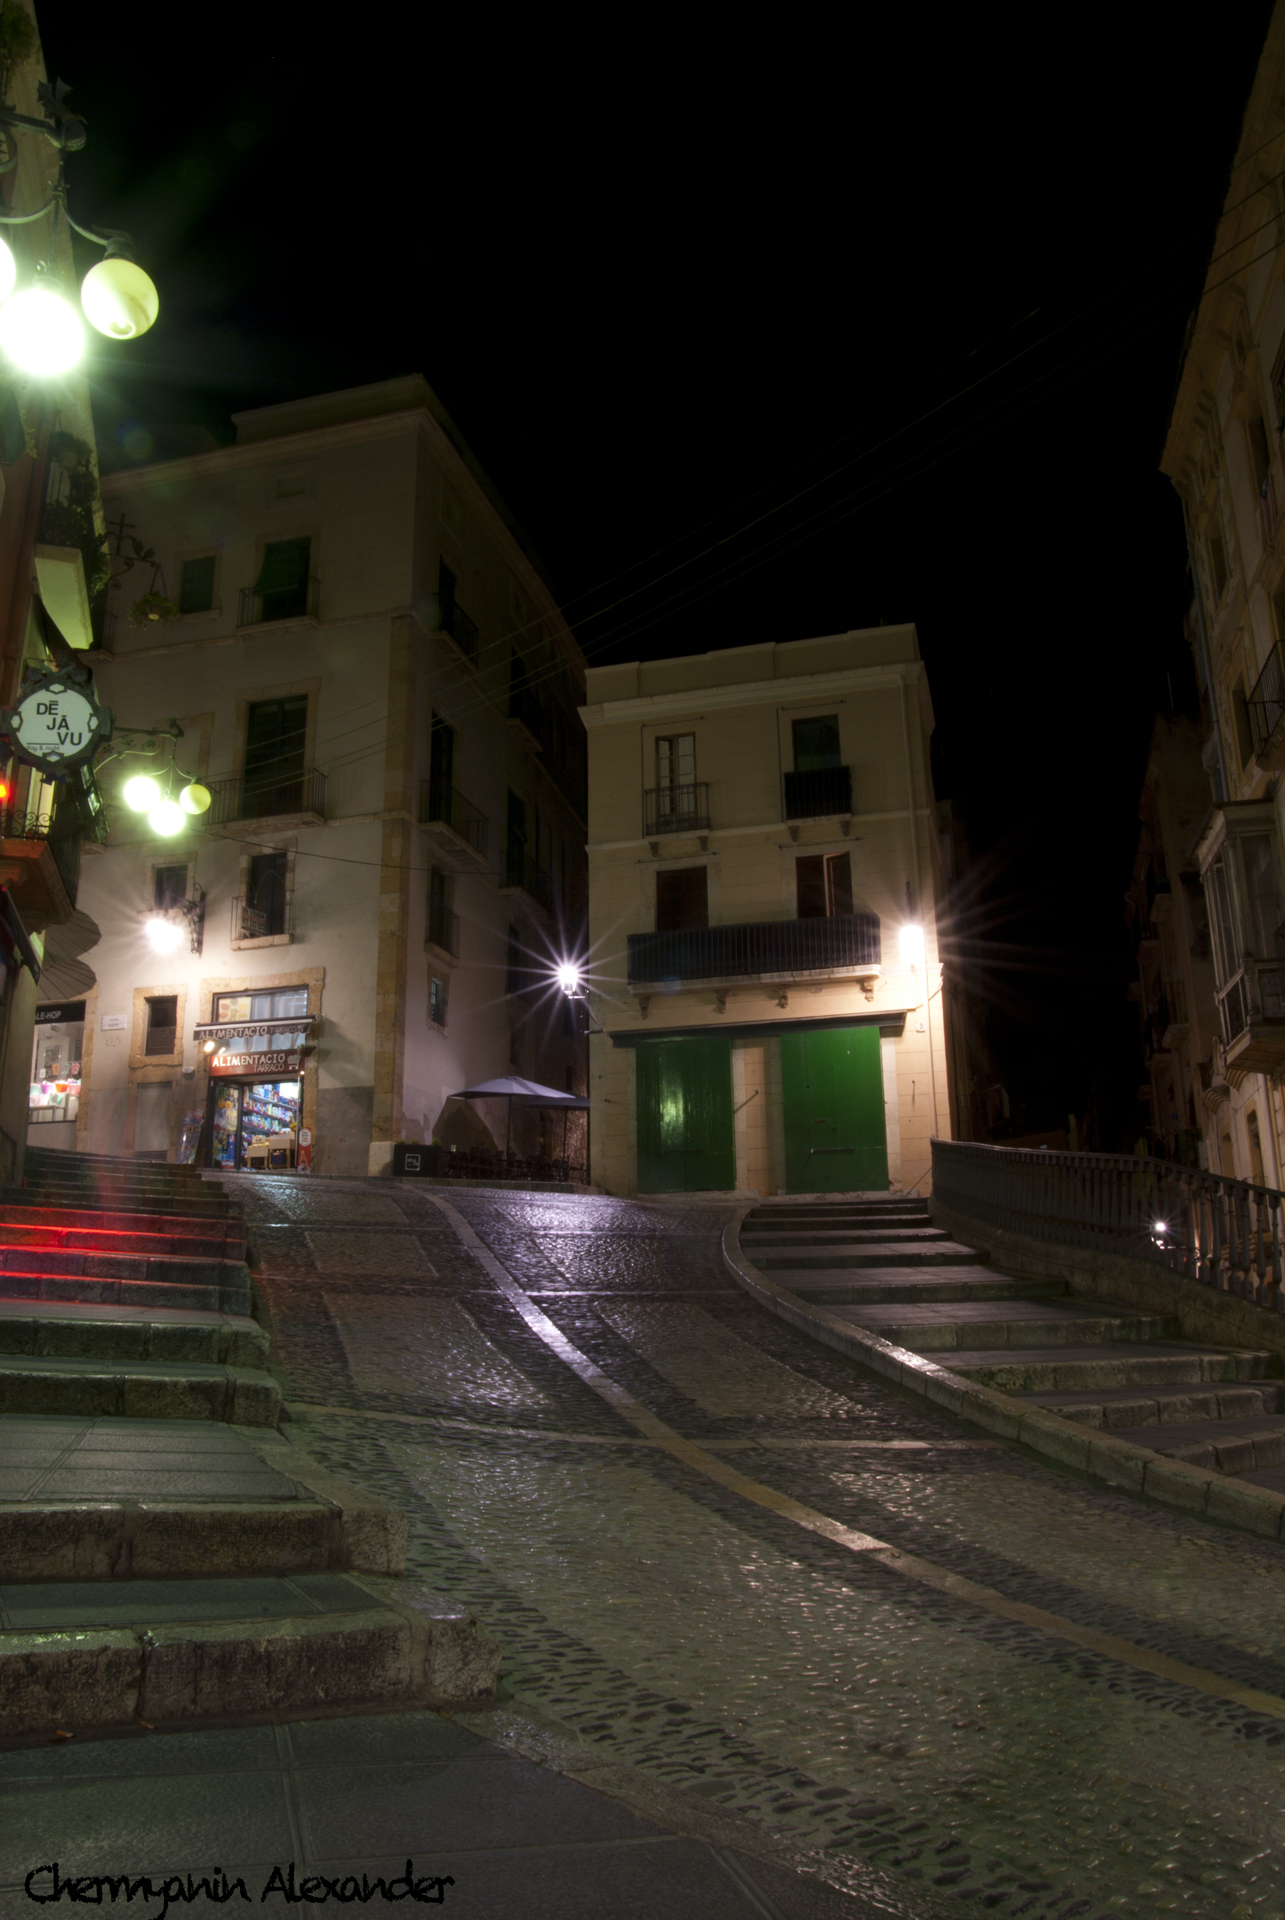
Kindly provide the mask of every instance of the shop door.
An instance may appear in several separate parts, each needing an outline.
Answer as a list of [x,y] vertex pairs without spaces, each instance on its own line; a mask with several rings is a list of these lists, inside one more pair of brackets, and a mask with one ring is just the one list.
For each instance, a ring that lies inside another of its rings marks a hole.
[[787,1189],[791,1192],[841,1192],[886,1190],[888,1177],[879,1029],[873,1026],[782,1034],[781,1049]]
[[638,1185],[642,1192],[731,1190],[736,1186],[730,1040],[715,1035],[644,1043],[637,1048]]
[[212,1165],[232,1170],[287,1171],[296,1165],[301,1083],[297,1081],[250,1082],[229,1080],[216,1083],[214,1096]]

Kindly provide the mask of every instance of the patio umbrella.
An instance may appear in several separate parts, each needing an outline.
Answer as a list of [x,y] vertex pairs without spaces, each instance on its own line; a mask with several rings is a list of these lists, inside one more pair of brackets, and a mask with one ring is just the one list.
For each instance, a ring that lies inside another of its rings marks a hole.
[[506,1097],[507,1103],[505,1156],[507,1161],[511,1132],[511,1117],[514,1104],[527,1108],[556,1108],[568,1113],[573,1110],[589,1110],[589,1098],[555,1090],[517,1076],[502,1076],[447,1096],[465,1099]]

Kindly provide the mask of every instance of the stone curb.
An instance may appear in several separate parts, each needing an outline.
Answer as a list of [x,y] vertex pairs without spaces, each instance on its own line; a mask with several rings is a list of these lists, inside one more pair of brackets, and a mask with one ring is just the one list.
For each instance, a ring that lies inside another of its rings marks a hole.
[[146,1628],[0,1633],[0,1734],[10,1737],[142,1722],[148,1725],[373,1702],[475,1710],[493,1700],[502,1647],[470,1616],[433,1614],[428,1605],[384,1605],[324,1617],[172,1624]]
[[[188,1372],[182,1362],[83,1361],[78,1355],[29,1356],[0,1354],[0,1413],[15,1415],[49,1414],[132,1419],[222,1420],[239,1426],[275,1428],[281,1411],[281,1392],[276,1380],[264,1371],[227,1365],[209,1373]],[[23,1363],[38,1359],[50,1361],[48,1368]],[[66,1363],[67,1371],[58,1370],[59,1361]]]
[[737,1281],[763,1306],[804,1333],[841,1352],[876,1373],[962,1418],[1117,1488],[1142,1495],[1168,1507],[1267,1538],[1285,1538],[1285,1495],[1153,1453],[1099,1429],[1090,1429],[950,1372],[948,1368],[839,1318],[824,1307],[807,1302],[758,1271],[740,1250],[739,1229],[750,1208],[743,1208],[724,1231],[722,1246],[725,1263]]
[[175,1365],[191,1362],[264,1370],[268,1361],[269,1337],[265,1329],[249,1319],[233,1317],[190,1322],[139,1319],[84,1319],[33,1310],[29,1313],[0,1315],[0,1359],[25,1356],[97,1360],[127,1365],[130,1360],[160,1361]]

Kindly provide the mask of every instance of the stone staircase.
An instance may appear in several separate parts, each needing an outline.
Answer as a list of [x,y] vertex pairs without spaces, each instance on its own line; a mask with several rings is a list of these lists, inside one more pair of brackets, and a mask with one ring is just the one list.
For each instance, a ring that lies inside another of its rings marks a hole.
[[771,1201],[750,1211],[740,1227],[740,1246],[758,1270],[802,1299],[901,1347],[937,1360],[953,1373],[1168,1457],[1285,1493],[1285,1386],[1279,1354],[1181,1341],[1167,1319],[1086,1302],[1059,1279],[1006,1273],[932,1223],[926,1200],[890,1197],[837,1202]]

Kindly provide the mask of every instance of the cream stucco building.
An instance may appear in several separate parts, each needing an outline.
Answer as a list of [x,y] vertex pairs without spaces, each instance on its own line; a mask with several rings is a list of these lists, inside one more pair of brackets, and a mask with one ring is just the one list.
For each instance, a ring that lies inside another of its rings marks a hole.
[[[424,380],[410,378],[237,415],[237,443],[111,475],[102,484],[119,586],[107,645],[85,655],[122,734],[97,769],[112,828],[106,846],[85,856],[79,904],[102,931],[87,959],[95,979],[61,1057],[79,1056],[83,1088],[75,1129],[34,1113],[31,1137],[97,1152],[189,1158],[205,1124],[216,1162],[348,1174],[386,1171],[397,1139],[503,1145],[504,1102],[476,1117],[449,1095],[514,1071],[561,1091],[584,1092],[584,1053],[555,992],[539,990],[541,958],[563,950],[585,915],[581,656],[521,535]],[[175,791],[194,778],[212,794],[210,809],[167,838],[122,803],[125,782],[144,772]],[[126,614],[151,592],[170,604],[139,629]],[[532,1148],[538,1117],[517,1115],[514,1147]]]
[[589,741],[590,1006],[595,1017],[590,1066],[594,1180],[610,1190],[927,1191],[931,1136],[950,1137],[950,1107],[937,932],[938,850],[928,748],[933,716],[914,626],[899,625],[656,662],[589,669],[584,717]]

